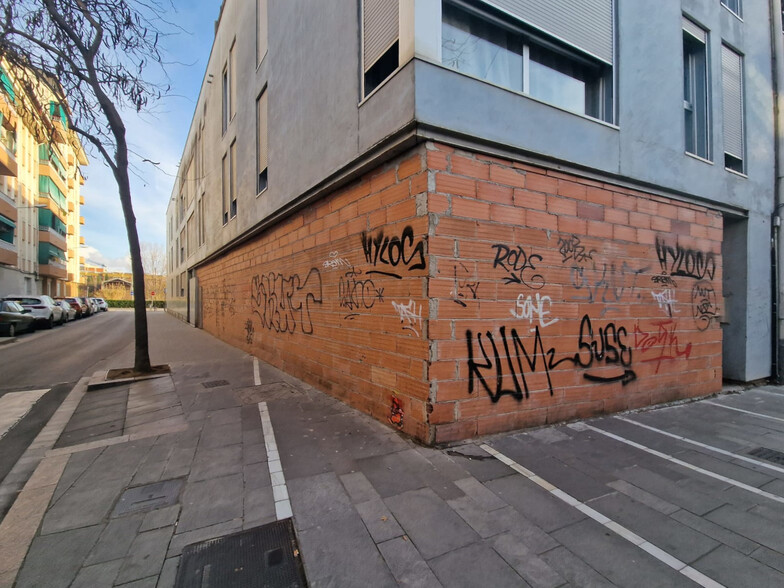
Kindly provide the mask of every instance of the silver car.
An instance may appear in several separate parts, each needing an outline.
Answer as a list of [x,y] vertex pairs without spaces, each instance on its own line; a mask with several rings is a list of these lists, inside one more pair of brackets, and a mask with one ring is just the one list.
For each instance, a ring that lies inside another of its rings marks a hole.
[[70,303],[64,300],[57,300],[56,302],[63,310],[65,318],[65,322],[69,322],[76,319],[76,309],[72,307]]
[[50,297],[46,295],[25,295],[16,294],[3,297],[6,300],[12,300],[17,302],[24,308],[30,310],[35,319],[37,324],[46,328],[51,328],[56,324],[60,325],[65,323],[66,316],[62,308]]

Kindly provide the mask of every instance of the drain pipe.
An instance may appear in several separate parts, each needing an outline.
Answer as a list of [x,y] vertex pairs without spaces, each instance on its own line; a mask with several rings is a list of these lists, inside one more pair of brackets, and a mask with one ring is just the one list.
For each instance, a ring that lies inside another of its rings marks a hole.
[[784,318],[781,314],[781,286],[784,282],[784,264],[781,256],[784,249],[784,232],[781,227],[781,220],[783,203],[781,198],[784,191],[784,177],[781,173],[784,169],[784,147],[782,135],[782,116],[784,112],[784,100],[780,94],[779,89],[784,82],[784,30],[782,20],[782,7],[781,0],[770,0],[771,45],[772,65],[772,79],[774,127],[774,195],[775,208],[772,214],[771,231],[772,285],[773,292],[772,301],[773,340],[772,345],[772,378],[778,383],[782,383],[780,347],[782,348],[781,340],[782,328],[781,322]]

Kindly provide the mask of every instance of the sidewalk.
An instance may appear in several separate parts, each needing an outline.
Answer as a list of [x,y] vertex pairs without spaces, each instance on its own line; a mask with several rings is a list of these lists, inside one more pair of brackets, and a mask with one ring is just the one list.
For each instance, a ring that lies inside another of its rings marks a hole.
[[[663,470],[656,460],[627,447],[606,447],[612,441],[578,426],[562,426],[439,450],[422,447],[317,390],[161,312],[150,316],[153,362],[171,364],[172,375],[98,390],[79,384],[52,420],[60,431],[45,430],[46,455],[0,526],[0,587],[173,587],[184,547],[293,516],[302,563],[310,586],[625,586],[723,585],[712,580],[732,578],[732,570],[721,571],[721,559],[760,586],[784,579],[784,535],[779,528],[783,506],[768,499],[784,487],[784,473],[758,480],[765,509],[720,487],[685,490],[676,474],[653,494],[642,478]],[[753,511],[757,531],[744,531],[746,523],[710,523],[705,516],[741,504]],[[131,365],[131,348],[110,361],[106,368]],[[612,455],[613,475],[591,468]],[[625,527],[601,515],[614,509]],[[731,559],[735,552],[748,559],[741,565]],[[567,443],[575,453],[563,455]]]

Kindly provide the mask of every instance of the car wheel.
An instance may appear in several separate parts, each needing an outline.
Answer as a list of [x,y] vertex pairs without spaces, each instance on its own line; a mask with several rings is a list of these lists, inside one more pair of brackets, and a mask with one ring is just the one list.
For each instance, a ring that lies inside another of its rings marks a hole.
[[46,328],[48,329],[52,329],[54,325],[54,320],[53,315],[50,315],[46,324]]
[[11,337],[15,337],[16,333],[16,329],[14,324],[9,324],[7,332],[7,336]]

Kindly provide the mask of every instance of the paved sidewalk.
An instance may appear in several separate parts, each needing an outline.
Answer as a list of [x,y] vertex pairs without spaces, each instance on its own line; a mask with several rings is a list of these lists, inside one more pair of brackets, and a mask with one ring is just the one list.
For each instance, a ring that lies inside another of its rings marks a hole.
[[[784,451],[784,394],[776,387],[713,400],[722,406],[699,403],[630,416],[650,429],[612,418],[494,437],[443,449],[425,448],[309,386],[160,312],[150,317],[153,362],[171,364],[172,375],[93,391],[78,387],[65,404],[72,413],[46,436],[51,447],[0,526],[0,587],[172,587],[184,546],[268,523],[292,513],[302,559],[310,586],[674,586],[784,586],[784,470],[739,458],[757,445]],[[161,500],[124,514],[125,490],[160,482]],[[130,348],[105,367],[130,365]]]

